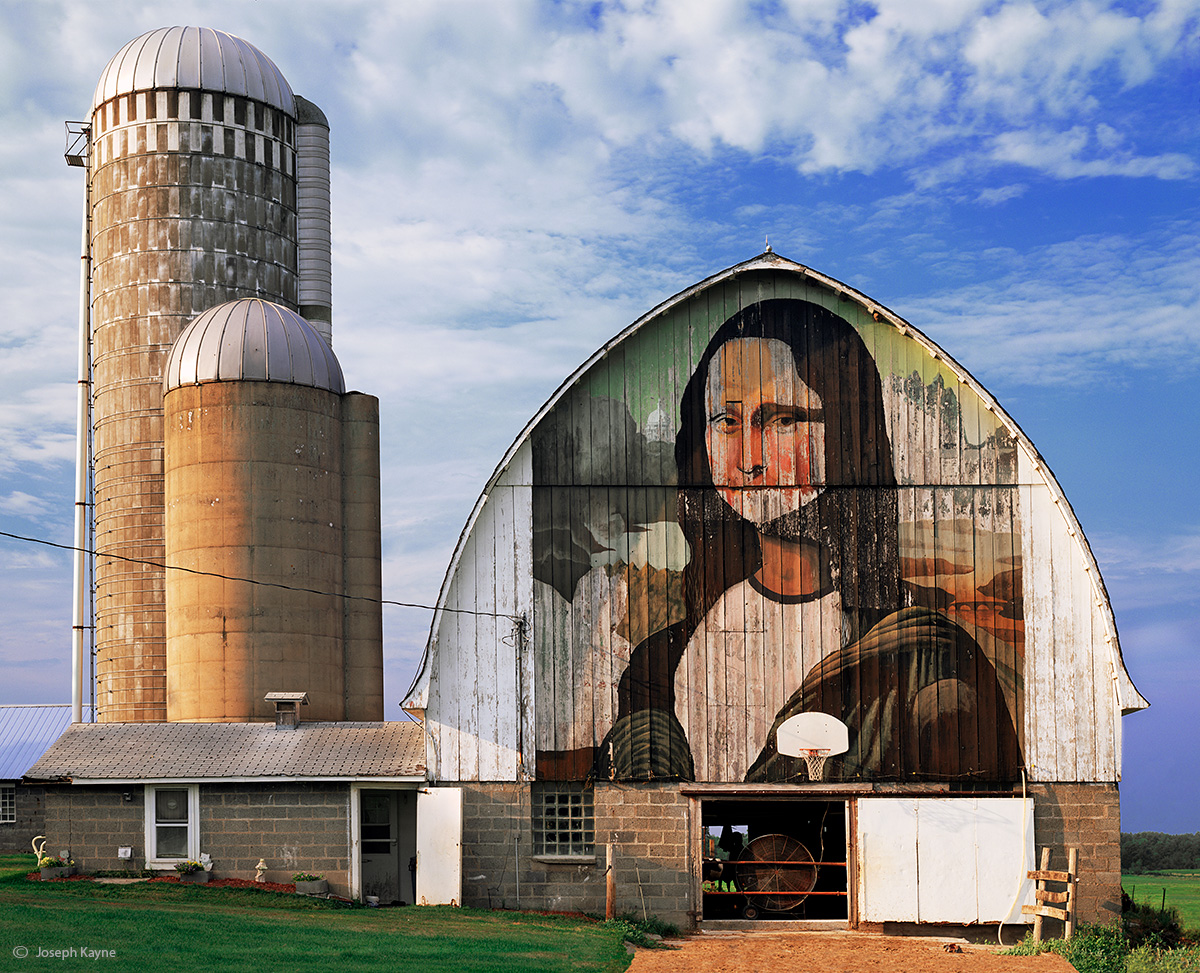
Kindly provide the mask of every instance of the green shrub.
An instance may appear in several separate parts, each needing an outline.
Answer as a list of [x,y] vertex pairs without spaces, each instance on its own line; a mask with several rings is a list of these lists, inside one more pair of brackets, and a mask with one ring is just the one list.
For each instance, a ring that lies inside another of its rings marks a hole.
[[661,937],[678,935],[678,927],[652,916],[645,920],[637,919],[629,913],[604,922],[604,927],[621,931],[624,940],[636,946],[644,948],[675,948],[662,944]]
[[1125,973],[1125,962],[1128,946],[1123,929],[1115,923],[1107,926],[1083,926],[1067,944],[1066,958],[1079,973]]
[[639,920],[631,914],[624,914],[620,918],[647,933],[667,937],[678,937],[680,933],[678,926],[663,920],[656,916],[650,916],[644,920]]
[[1035,942],[1030,931],[1019,944],[1004,952],[1013,955],[1035,955],[1046,952],[1053,952],[1066,958],[1079,973],[1125,973],[1125,960],[1128,949],[1124,934],[1118,924],[1081,926],[1070,940],[1052,939]]
[[1137,904],[1123,890],[1122,895],[1122,924],[1130,949],[1145,945],[1157,950],[1172,949],[1183,942],[1184,934],[1179,911],[1172,906],[1164,909],[1145,904]]
[[1127,959],[1126,973],[1200,973],[1200,947],[1193,946],[1171,950],[1156,949],[1148,945],[1142,945],[1132,950]]

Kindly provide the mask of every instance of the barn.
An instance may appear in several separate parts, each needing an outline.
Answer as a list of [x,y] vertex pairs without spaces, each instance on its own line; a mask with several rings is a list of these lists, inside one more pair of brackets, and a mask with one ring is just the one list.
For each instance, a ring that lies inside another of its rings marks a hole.
[[1147,706],[1127,674],[1101,573],[1071,507],[1035,446],[969,372],[908,322],[855,289],[768,250],[664,301],[595,352],[541,408],[503,457],[474,508],[449,563],[421,668],[402,706],[424,724],[430,786],[461,791],[463,905],[602,912],[611,874],[618,912],[657,915],[682,925],[801,923],[856,929],[1022,922],[1040,849],[1049,848],[1057,868],[1078,851],[1077,916],[1100,921],[1120,910],[1119,797],[1122,715]]

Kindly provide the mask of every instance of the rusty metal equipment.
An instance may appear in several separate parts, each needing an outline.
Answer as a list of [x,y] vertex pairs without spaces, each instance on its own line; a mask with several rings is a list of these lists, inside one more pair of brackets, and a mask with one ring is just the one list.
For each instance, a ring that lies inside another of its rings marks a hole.
[[734,873],[735,887],[748,899],[742,913],[745,919],[755,919],[763,912],[789,912],[799,907],[812,891],[816,884],[819,867],[806,847],[794,837],[781,834],[766,834],[751,840],[738,858]]

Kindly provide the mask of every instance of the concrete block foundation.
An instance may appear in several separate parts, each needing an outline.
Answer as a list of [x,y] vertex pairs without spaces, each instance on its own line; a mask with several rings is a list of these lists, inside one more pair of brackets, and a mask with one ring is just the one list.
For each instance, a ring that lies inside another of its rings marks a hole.
[[[616,909],[619,914],[656,916],[686,929],[695,925],[699,914],[697,853],[700,837],[700,799],[682,794],[677,783],[627,784],[598,782],[594,788],[595,855],[554,858],[533,854],[532,787],[538,785],[504,783],[464,783],[463,862],[463,905],[475,907],[575,912],[602,915],[605,909],[605,842],[615,845]],[[1027,792],[1035,801],[1035,845],[1052,847],[1052,868],[1065,868],[1069,847],[1079,850],[1078,921],[1110,922],[1120,914],[1119,800],[1116,784],[1031,784]],[[1058,922],[1047,920],[1047,934],[1058,935]],[[847,795],[847,799],[866,801],[872,797]]]

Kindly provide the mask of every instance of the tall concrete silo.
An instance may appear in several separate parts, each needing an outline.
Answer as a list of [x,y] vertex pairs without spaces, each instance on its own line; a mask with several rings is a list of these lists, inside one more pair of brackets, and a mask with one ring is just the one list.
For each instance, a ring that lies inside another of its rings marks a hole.
[[[296,310],[303,294],[325,340],[330,340],[327,125],[319,109],[297,97],[273,62],[245,40],[207,28],[173,27],[152,31],[131,41],[115,55],[101,75],[92,106],[89,171],[96,574],[96,710],[100,721],[150,721],[167,719],[165,617],[164,558],[162,381],[167,352],[185,324],[204,310],[237,298],[255,296]],[[312,158],[299,157],[297,142],[303,133]],[[300,226],[297,199],[304,200],[304,227]]]
[[167,716],[170,721],[232,722],[271,719],[275,710],[263,698],[271,691],[307,691],[309,720],[383,720],[380,585],[378,399],[344,389],[342,371],[330,347],[303,318],[276,304],[246,298],[208,310],[183,330],[169,355],[164,386],[165,442],[166,556],[173,569],[167,572]]

